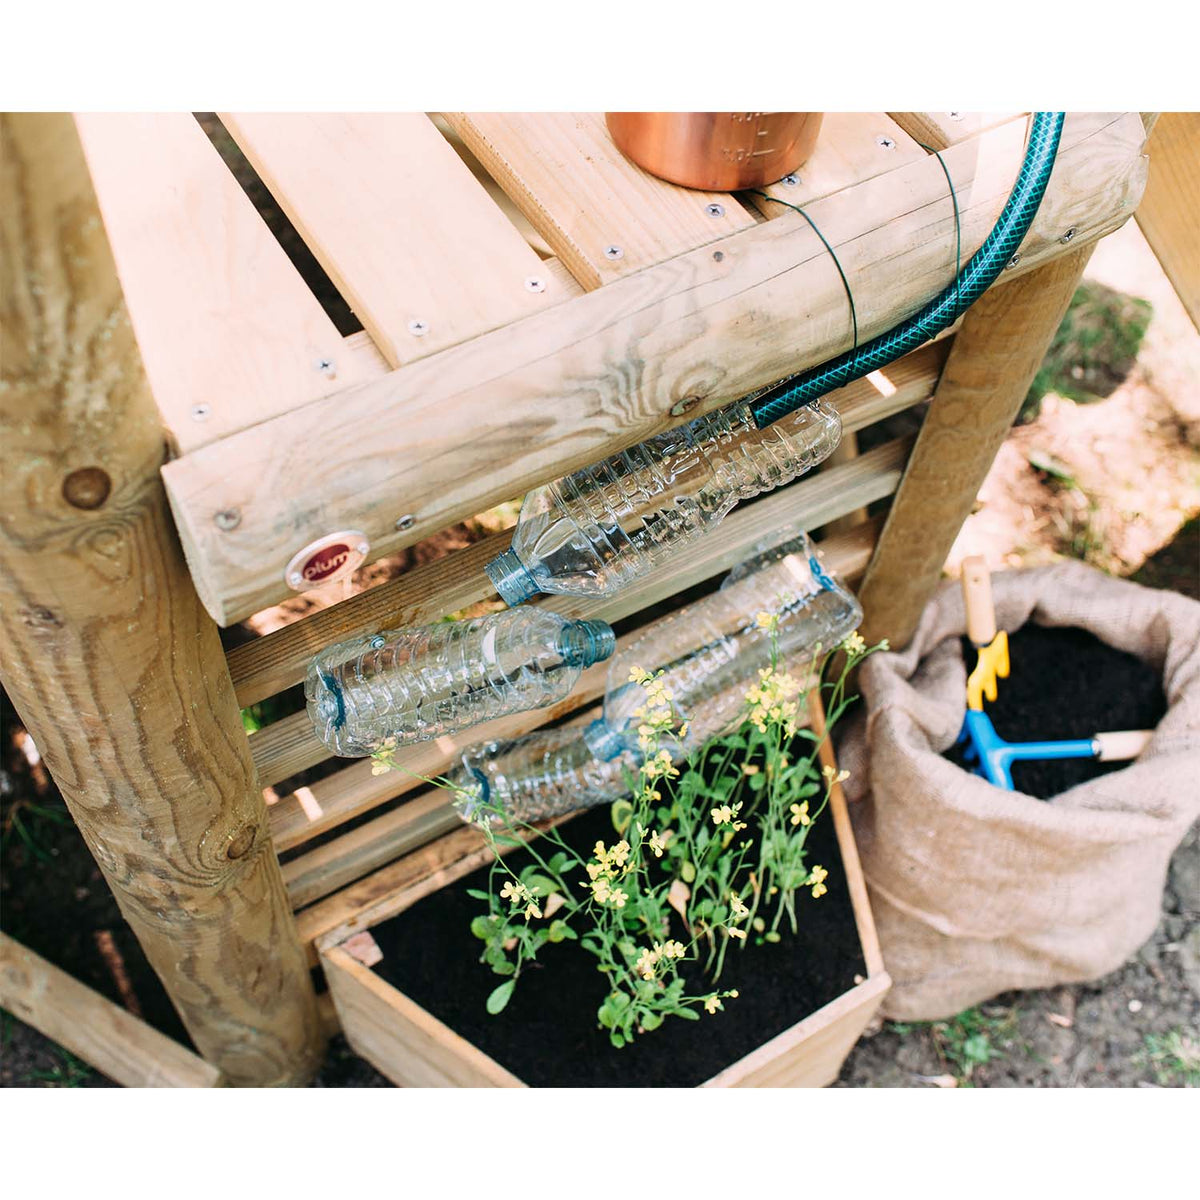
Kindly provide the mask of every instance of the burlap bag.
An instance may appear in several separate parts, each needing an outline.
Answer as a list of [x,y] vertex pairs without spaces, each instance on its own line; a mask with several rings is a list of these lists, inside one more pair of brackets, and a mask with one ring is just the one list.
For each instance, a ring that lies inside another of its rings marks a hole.
[[1200,812],[1200,604],[1173,593],[1143,588],[1074,563],[995,574],[993,588],[999,626],[1012,631],[1027,623],[1079,627],[1161,669],[1169,708],[1144,755],[1124,769],[1043,801],[993,786],[940,757],[958,735],[965,711],[965,668],[959,640],[966,626],[960,585],[945,583],[926,610],[910,646],[902,652],[874,655],[863,667],[858,685],[867,703],[849,727],[838,754],[852,774],[847,791],[885,963],[895,983],[882,1008],[893,1019],[943,1019],[1005,990],[1043,987],[1092,979],[1117,968],[1149,938],[1157,925],[1169,857]]

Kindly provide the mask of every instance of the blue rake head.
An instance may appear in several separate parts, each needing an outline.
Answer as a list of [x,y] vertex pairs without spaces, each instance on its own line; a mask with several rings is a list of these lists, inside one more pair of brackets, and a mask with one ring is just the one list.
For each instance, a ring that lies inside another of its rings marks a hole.
[[983,712],[968,708],[956,744],[964,747],[963,756],[973,773],[1006,790],[1014,790],[1010,767],[1014,761],[1085,758],[1099,758],[1101,746],[1095,738],[1023,743],[1009,743],[998,735],[989,717]]

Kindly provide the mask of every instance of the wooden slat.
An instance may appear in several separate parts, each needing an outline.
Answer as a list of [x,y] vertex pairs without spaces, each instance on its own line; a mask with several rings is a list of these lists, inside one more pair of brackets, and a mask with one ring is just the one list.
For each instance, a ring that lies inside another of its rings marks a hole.
[[[607,664],[599,664],[585,673],[566,702],[553,708],[523,713],[404,751],[398,759],[403,769],[372,777],[369,762],[355,764],[309,788],[303,804],[295,795],[275,806],[280,815],[272,830],[277,849],[283,851],[405,793],[442,773],[465,746],[494,738],[519,736],[601,697],[607,681]],[[368,858],[380,863],[418,844],[457,821],[441,793],[431,791],[391,813],[283,866],[294,906],[312,901],[316,887],[329,890],[357,876],[353,873]],[[881,522],[874,520],[847,534],[821,542],[820,551],[829,569],[851,582],[865,569]],[[592,709],[575,717],[571,723],[588,720],[596,713]],[[641,630],[622,639],[625,644]]]
[[[796,520],[813,528],[875,500],[891,495],[897,489],[912,439],[902,438],[878,447],[854,461],[823,471],[731,514],[689,554],[680,556],[668,567],[610,597],[549,597],[544,607],[580,617],[615,621],[735,564],[757,540],[767,537],[786,520]],[[264,788],[330,756],[302,711],[250,736],[251,752]]]
[[1158,118],[1149,144],[1150,170],[1147,188],[1135,215],[1140,227],[1196,327],[1200,331],[1200,113],[1164,112]]
[[[762,189],[769,195],[790,204],[803,205],[924,158],[926,152],[885,113],[825,113],[815,151],[793,176],[795,183],[778,182]],[[784,206],[756,197],[749,198],[766,217],[773,219],[788,211]]]
[[931,150],[943,150],[950,146],[970,140],[987,131],[1026,114],[1015,112],[935,112],[931,113],[892,113],[888,114],[903,130],[917,142]]
[[[372,543],[371,558],[394,552],[454,522],[847,348],[851,338],[845,294],[821,244],[799,214],[789,214],[723,239],[720,250],[695,250],[392,373],[386,378],[275,418],[166,465],[163,474],[198,591],[222,624],[247,615],[288,593],[282,574],[291,555],[315,537],[342,528],[361,529]],[[954,222],[941,165],[929,157],[813,203],[811,213],[837,250],[856,297],[861,338],[873,337],[916,309],[952,279]],[[1144,125],[1137,114],[1072,114],[1067,119],[1057,166],[1013,277],[1066,251],[1059,238],[1070,227],[1082,241],[1119,226],[1135,208],[1145,179]],[[974,253],[1007,199],[1025,148],[1023,128],[1016,122],[945,152],[961,198],[963,255]],[[238,525],[215,524],[216,513],[237,510]],[[401,531],[395,527],[399,513],[416,517]],[[697,398],[689,414],[679,413],[681,399]]]
[[[446,119],[585,288],[591,289],[754,225],[754,218],[730,195],[689,190],[657,179],[627,160],[614,145],[600,113],[445,113]],[[723,216],[711,217],[705,208],[714,202],[723,208]],[[622,252],[619,258],[607,257],[605,250],[616,245]]]
[[222,1083],[218,1069],[4,934],[0,932],[0,1005],[117,1083],[127,1087],[217,1087]]
[[80,114],[77,123],[145,369],[163,421],[180,451],[186,453],[297,406],[377,375],[361,356],[344,354],[340,336],[191,114],[168,114]]
[[[246,156],[393,367],[416,360],[565,299],[535,253],[487,195],[429,119],[422,113],[331,114],[229,113],[221,118]],[[531,291],[525,281],[540,280],[542,291]],[[417,337],[410,326],[415,320],[424,331]]]
[[[491,558],[508,548],[512,532],[503,532],[370,590],[232,650],[227,659],[240,705],[248,706],[301,681],[311,657],[328,644],[360,634],[437,620],[494,594],[482,569]],[[873,376],[831,393],[827,401],[838,409],[847,435],[930,397],[949,349],[947,344],[936,344],[919,349]],[[566,599],[558,601],[566,615],[579,615]]]

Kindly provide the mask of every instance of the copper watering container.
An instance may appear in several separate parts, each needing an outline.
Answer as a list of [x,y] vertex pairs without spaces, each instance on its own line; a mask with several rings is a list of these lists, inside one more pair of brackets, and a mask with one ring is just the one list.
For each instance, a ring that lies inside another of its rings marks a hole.
[[606,114],[607,126],[618,148],[632,161],[654,175],[682,186],[709,191],[729,191],[764,186],[794,171],[813,153],[822,121],[823,113],[754,112],[724,113],[619,112]]

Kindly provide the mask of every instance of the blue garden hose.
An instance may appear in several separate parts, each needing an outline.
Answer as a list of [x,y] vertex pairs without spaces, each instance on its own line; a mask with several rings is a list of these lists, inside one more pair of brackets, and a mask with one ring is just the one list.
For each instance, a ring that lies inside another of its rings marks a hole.
[[1016,252],[1034,220],[1049,181],[1059,145],[1065,113],[1058,112],[1034,112],[1025,156],[1013,189],[993,229],[953,283],[915,315],[867,343],[774,386],[751,402],[751,413],[760,430],[834,390],[887,365],[925,343],[953,323],[989,288]]

